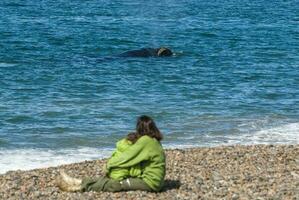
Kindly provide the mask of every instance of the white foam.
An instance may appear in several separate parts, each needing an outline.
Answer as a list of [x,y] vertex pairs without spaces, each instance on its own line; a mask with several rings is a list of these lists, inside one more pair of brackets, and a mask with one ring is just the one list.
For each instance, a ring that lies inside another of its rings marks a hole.
[[239,135],[230,136],[227,138],[229,144],[242,144],[246,145],[255,144],[299,144],[299,123],[289,123],[284,125],[268,128],[267,128],[250,133],[251,132],[245,133],[243,133]]
[[24,149],[8,150],[4,150],[0,149],[0,174],[4,173],[11,170],[28,170],[38,168],[43,168],[52,166],[56,166],[64,164],[68,164],[82,161],[99,159],[107,157],[111,155],[112,149],[107,149],[85,148],[79,149],[71,149],[61,150],[53,151],[55,150],[32,149]]
[[[245,130],[237,133],[223,134],[200,134],[196,136],[191,140],[184,141],[179,139],[180,143],[170,144],[165,144],[164,147],[171,149],[177,148],[182,149],[180,148],[203,147],[210,147],[230,145],[244,145],[267,144],[299,144],[299,123],[287,123],[287,124],[268,127],[266,128],[262,125],[263,128],[259,128],[261,123],[260,121],[246,125]],[[248,127],[249,126],[260,130],[253,130]]]
[[183,149],[202,146],[204,145],[196,145],[188,143],[186,144],[174,144],[176,145],[169,144],[163,145],[163,148],[168,149]]
[[[37,168],[41,168],[84,161],[85,160],[93,160],[108,157],[111,155],[113,149],[82,148],[80,149],[44,150],[45,149],[18,149],[14,150],[0,149],[0,174],[4,173],[11,170],[27,170]],[[177,149],[196,147],[210,147],[222,145],[234,145],[238,144],[242,145],[263,144],[299,144],[299,123],[289,123],[284,125],[269,128],[265,128],[254,132],[248,131],[247,133],[231,134],[217,136],[209,134],[200,137],[200,138],[184,141],[180,140],[173,144],[171,143],[165,143],[164,148],[170,149],[179,148]]]
[[0,62],[0,68],[6,68],[15,66],[15,64],[6,63]]

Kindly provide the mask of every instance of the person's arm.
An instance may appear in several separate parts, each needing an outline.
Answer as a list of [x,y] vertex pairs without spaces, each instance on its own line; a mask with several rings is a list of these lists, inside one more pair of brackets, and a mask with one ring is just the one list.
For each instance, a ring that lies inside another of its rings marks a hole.
[[134,144],[129,147],[123,152],[109,159],[107,165],[107,169],[110,170],[110,169],[115,167],[124,168],[133,166],[145,160],[148,160],[149,158],[149,152],[145,151],[147,144],[148,141],[144,138],[143,137],[139,139],[138,140],[138,141]]

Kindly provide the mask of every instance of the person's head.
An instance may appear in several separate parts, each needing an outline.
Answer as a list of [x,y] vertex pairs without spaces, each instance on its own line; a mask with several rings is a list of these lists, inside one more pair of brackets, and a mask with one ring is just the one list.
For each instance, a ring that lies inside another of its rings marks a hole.
[[161,47],[157,49],[157,56],[161,57],[168,56],[172,56],[173,54],[171,50],[167,48],[163,47]]
[[128,134],[127,138],[134,143],[135,142],[142,136],[146,135],[156,139],[160,142],[163,138],[163,136],[161,132],[160,132],[152,118],[148,117],[150,116],[142,115],[144,116],[140,116],[137,120],[136,129],[136,131],[137,132]]

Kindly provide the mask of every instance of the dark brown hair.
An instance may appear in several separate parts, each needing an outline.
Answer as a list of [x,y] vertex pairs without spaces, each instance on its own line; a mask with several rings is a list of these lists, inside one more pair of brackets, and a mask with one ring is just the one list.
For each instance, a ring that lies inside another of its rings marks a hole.
[[160,141],[163,139],[163,136],[161,132],[160,132],[152,118],[148,117],[150,116],[142,115],[144,116],[140,116],[137,120],[136,128],[136,132],[134,133],[129,133],[127,137],[127,139],[133,142],[134,143],[142,136],[147,135]]

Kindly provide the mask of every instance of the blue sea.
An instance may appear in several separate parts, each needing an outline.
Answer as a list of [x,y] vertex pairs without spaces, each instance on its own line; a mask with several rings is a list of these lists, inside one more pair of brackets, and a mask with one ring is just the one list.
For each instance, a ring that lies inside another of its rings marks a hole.
[[[1,0],[0,5],[0,173],[19,169],[23,170],[107,157],[114,148],[115,142],[134,129],[137,117],[144,114],[152,116],[165,137],[162,144],[166,148],[180,148],[204,146],[266,144],[299,144],[299,0],[276,0],[272,1],[242,0],[213,1],[193,0],[163,0],[159,1],[143,0],[60,0],[56,1],[16,0]],[[128,58],[104,59],[117,54],[146,47],[156,48],[162,46],[170,47],[176,55],[168,58]]]

